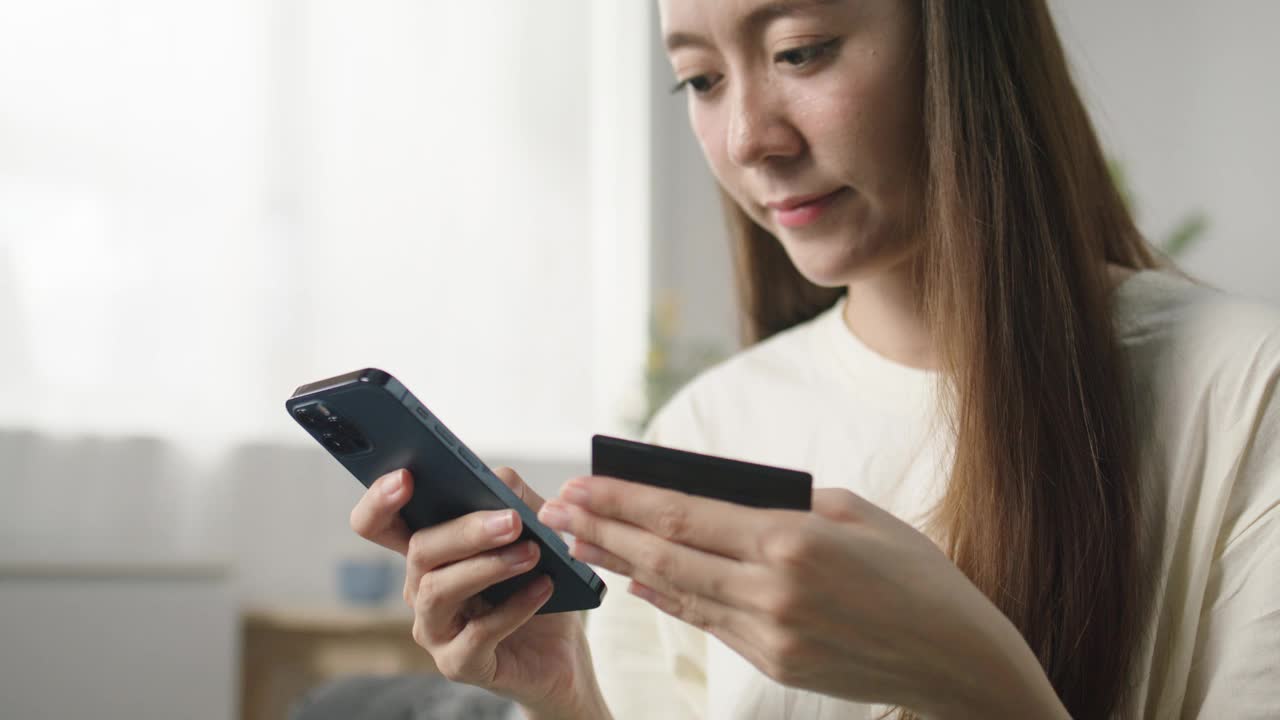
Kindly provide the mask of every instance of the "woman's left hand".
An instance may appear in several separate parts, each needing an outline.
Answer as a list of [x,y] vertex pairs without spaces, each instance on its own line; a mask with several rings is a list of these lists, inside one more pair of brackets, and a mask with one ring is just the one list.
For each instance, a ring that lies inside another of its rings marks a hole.
[[633,578],[628,590],[668,613],[717,637],[770,677],[783,684],[855,701],[889,703],[938,716],[990,716],[1021,712],[1065,714],[1035,657],[1015,628],[930,539],[906,523],[845,489],[814,490],[812,512],[752,508],[606,477],[574,478],[538,514],[542,523],[574,535],[573,557]]

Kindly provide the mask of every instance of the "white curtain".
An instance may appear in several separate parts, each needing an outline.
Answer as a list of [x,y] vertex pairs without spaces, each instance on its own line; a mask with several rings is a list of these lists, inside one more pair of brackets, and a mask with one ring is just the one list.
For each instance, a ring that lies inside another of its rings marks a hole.
[[206,451],[247,438],[307,442],[283,411],[283,401],[298,384],[372,364],[395,373],[478,449],[517,454],[583,456],[592,430],[618,430],[640,396],[647,280],[646,3],[554,0],[461,3],[444,0],[42,0],[34,4],[4,0],[0,32],[0,330],[3,334],[0,425],[51,431],[161,435]]
[[622,0],[376,0],[0,0],[0,539],[44,553],[52,542],[120,547],[122,556],[168,544],[231,556],[259,596],[326,587],[330,558],[353,547],[343,520],[357,488],[339,469],[289,418],[282,403],[299,384],[370,365],[395,373],[486,459],[542,463],[548,485],[587,457],[591,432],[623,433],[641,409],[649,277],[649,4]]

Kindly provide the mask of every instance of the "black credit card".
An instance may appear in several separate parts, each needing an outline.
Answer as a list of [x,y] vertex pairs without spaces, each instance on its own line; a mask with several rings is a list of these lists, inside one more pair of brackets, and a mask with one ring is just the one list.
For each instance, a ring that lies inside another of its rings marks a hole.
[[809,473],[669,448],[602,435],[594,435],[592,439],[592,474],[617,478],[705,497],[761,508],[811,510],[812,477]]

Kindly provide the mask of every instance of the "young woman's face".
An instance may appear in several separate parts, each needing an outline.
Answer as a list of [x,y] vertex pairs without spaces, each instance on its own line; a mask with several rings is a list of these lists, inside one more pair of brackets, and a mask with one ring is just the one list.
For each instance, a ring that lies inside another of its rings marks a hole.
[[913,1],[903,0],[660,0],[663,34],[675,74],[687,93],[692,126],[717,180],[751,218],[778,238],[801,273],[818,285],[837,286],[909,260],[919,242],[909,216],[920,203],[919,162],[922,137],[920,57],[914,50],[918,24]]

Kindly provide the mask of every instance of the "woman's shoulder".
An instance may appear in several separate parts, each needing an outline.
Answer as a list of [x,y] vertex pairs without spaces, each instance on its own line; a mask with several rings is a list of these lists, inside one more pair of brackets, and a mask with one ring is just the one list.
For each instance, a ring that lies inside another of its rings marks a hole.
[[1183,277],[1162,272],[1143,272],[1129,279],[1118,291],[1116,310],[1120,341],[1125,349],[1136,392],[1135,398],[1152,432],[1170,433],[1203,425],[1206,440],[1228,450],[1222,443],[1240,444],[1252,442],[1260,417],[1279,412],[1273,392],[1280,378],[1280,308],[1262,301],[1222,291]]
[[[1144,272],[1126,282],[1117,301],[1122,342],[1128,351],[1142,436],[1153,468],[1152,487],[1163,491],[1171,517],[1182,517],[1193,507],[1222,529],[1223,543],[1229,542],[1280,502],[1280,399],[1274,393],[1280,381],[1280,308],[1262,301],[1225,292],[1167,273]],[[1201,503],[1203,498],[1221,498],[1220,502]]]
[[1239,693],[1274,662],[1279,624],[1265,620],[1278,617],[1276,570],[1280,563],[1280,398],[1275,391],[1280,380],[1280,310],[1273,304],[1226,292],[1165,272],[1144,272],[1130,278],[1118,289],[1117,320],[1134,375],[1140,464],[1149,562],[1158,569],[1148,645],[1148,668],[1166,667],[1170,658],[1190,658],[1175,681],[1186,689],[1184,709],[1273,704],[1274,698]]
[[1115,313],[1118,337],[1141,370],[1171,374],[1184,383],[1197,380],[1220,383],[1227,380],[1243,382],[1268,382],[1280,369],[1280,307],[1260,300],[1226,292],[1167,271],[1145,271],[1130,277],[1116,291]]

